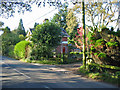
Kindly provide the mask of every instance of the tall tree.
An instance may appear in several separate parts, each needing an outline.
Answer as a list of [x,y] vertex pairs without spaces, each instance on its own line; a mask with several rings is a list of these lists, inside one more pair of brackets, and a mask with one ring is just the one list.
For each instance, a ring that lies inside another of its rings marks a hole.
[[60,27],[64,28],[65,30],[67,26],[66,21],[66,17],[68,12],[67,8],[68,10],[67,6],[68,7],[66,3],[64,3],[64,5],[60,8],[58,13],[54,15],[54,16],[51,21],[56,23],[60,25]]
[[72,39],[76,36],[75,35],[77,32],[78,23],[77,18],[75,15],[73,10],[71,8],[68,12],[66,19],[67,28],[66,29],[67,33],[70,35],[69,40],[68,38],[69,43],[74,44],[74,40]]
[[34,27],[35,29],[37,25],[38,25],[40,24],[36,22],[35,22]]
[[7,27],[9,26],[5,27],[3,31],[4,31],[4,34],[9,33],[11,32],[9,27]]
[[61,31],[60,27],[56,24],[52,22],[46,22],[40,25],[37,25],[34,31],[33,32],[31,41],[35,44],[34,45],[32,51],[31,56],[34,57],[35,60],[40,59],[42,58],[40,57],[44,57],[46,58],[52,54],[52,50],[57,47],[60,43],[61,39],[60,34],[61,36]]
[[[85,3],[87,4],[84,4],[84,0],[82,0],[82,4],[80,4],[77,2],[74,3],[75,5],[73,8],[74,13],[79,14],[79,15],[82,14],[81,23],[82,21],[83,31],[83,65],[86,66],[86,62],[85,49],[85,42],[86,44],[85,39],[85,35],[86,37],[85,32],[86,32],[85,29],[86,26],[84,25],[86,25],[91,28],[88,28],[93,31],[98,30],[96,31],[101,31],[102,28],[108,26],[109,23],[112,22],[116,21],[117,24],[117,21],[118,17],[115,18],[115,12],[119,11],[118,10],[117,7],[118,7],[117,5],[110,1],[106,3],[104,2],[90,2],[92,1]],[[85,23],[85,21],[90,22],[89,24]],[[86,17],[86,21],[85,18],[85,16]],[[86,16],[85,15],[86,12]]]
[[23,34],[25,37],[26,33],[23,25],[23,22],[21,18],[19,24],[19,25],[17,29],[17,34],[20,34],[18,35]]
[[85,5],[86,16],[86,18],[87,16],[86,21],[91,22],[91,24],[87,25],[93,28],[93,30],[102,31],[100,30],[104,27],[106,27],[110,24],[108,23],[114,22],[115,25],[113,26],[117,26],[118,24],[117,19],[118,21],[118,17],[115,16],[116,13],[117,15],[118,9],[118,5],[115,5],[117,4],[109,0],[109,2],[90,2],[90,3]]
[[4,29],[6,30],[0,37],[2,37],[2,55],[8,55],[10,50],[12,49],[11,46],[13,46],[20,41],[19,36],[17,34],[10,32],[9,28],[7,27]]

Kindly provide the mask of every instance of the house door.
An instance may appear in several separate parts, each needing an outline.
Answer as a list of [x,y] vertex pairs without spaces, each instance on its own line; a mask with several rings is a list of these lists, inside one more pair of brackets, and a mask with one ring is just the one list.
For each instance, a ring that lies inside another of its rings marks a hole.
[[63,53],[65,53],[65,47],[63,47]]

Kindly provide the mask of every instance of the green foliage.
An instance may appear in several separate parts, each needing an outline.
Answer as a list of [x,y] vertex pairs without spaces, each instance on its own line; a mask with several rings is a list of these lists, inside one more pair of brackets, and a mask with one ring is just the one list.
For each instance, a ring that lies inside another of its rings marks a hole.
[[91,63],[88,65],[90,65],[103,68],[111,69],[120,70],[120,67],[108,65],[101,64]]
[[100,53],[99,52],[98,57],[103,58],[107,57],[106,56],[106,54],[104,53]]
[[[114,4],[114,6],[112,2],[108,3],[104,5],[103,6],[103,2],[95,2],[97,3],[92,2],[88,4],[86,4],[85,8],[87,20],[88,21],[92,23],[90,26],[94,28],[93,31],[95,28],[99,28],[97,30],[101,31],[102,28],[105,28],[110,24],[108,23],[115,22],[115,25],[114,26],[118,25],[117,24],[116,20],[117,22],[117,17],[115,18],[113,20],[113,17],[115,17],[115,14],[117,11],[118,6]],[[113,7],[117,7],[115,8],[113,10]],[[97,21],[94,19],[99,19]],[[110,10],[111,12],[112,13],[109,12]]]
[[[118,85],[120,82],[120,70],[119,72],[120,68],[120,67],[111,66],[107,65],[101,65],[101,66],[98,64],[93,63],[89,63],[86,67],[86,69],[84,69],[84,66],[81,66],[79,70],[80,75],[81,74],[84,74],[84,76],[88,76],[87,77],[99,80],[106,82],[107,82]],[[116,67],[113,69],[117,70],[119,71],[113,72],[109,71],[109,69],[112,67]],[[108,69],[105,69],[106,68]]]
[[35,29],[37,25],[38,25],[40,24],[35,22],[34,27]]
[[34,30],[32,36],[31,41],[33,42],[33,46],[31,56],[35,58],[33,59],[41,59],[41,57],[46,57],[47,59],[50,55],[51,57],[52,51],[52,50],[58,46],[60,43],[61,39],[60,35],[61,37],[61,31],[60,27],[56,24],[52,22],[46,22],[40,25],[37,25],[35,29],[35,32]]
[[19,37],[21,40],[21,41],[26,39],[26,37],[22,34],[20,34]]
[[91,46],[91,51],[94,52],[95,52],[95,50],[94,46]]
[[[1,36],[2,38],[2,55],[8,55],[9,51],[9,47],[12,45],[16,45],[16,43],[18,43],[20,41],[19,36],[11,32],[11,33],[2,34]],[[11,51],[11,50],[10,49],[10,51]]]
[[98,53],[94,53],[94,55],[98,55]]
[[42,60],[38,60],[32,59],[33,60],[26,58],[28,59],[21,59],[21,61],[22,61],[30,63],[36,63],[45,64],[56,65],[65,64],[69,64],[77,62],[81,62],[79,60],[69,59],[65,56],[65,60],[64,58],[65,62],[61,61],[61,58],[51,58],[47,59],[43,57],[42,56]]
[[89,72],[102,72],[102,69],[99,67],[94,65],[88,64],[88,68],[87,68]]
[[56,23],[61,27],[65,29],[66,29],[67,26],[66,21],[66,17],[68,12],[67,7],[66,5],[62,7],[63,8],[59,10],[58,14],[55,14],[52,20],[51,21],[51,22],[55,22]]
[[76,33],[77,35],[77,29],[78,25],[77,18],[72,10],[69,10],[68,14],[67,15],[66,19],[67,23],[66,21],[67,26],[66,30],[67,32],[70,36],[68,40],[69,43],[74,44],[74,38]]
[[112,46],[118,46],[118,42],[108,42],[105,44],[111,47]]
[[114,34],[120,37],[120,30],[119,30]]
[[23,22],[21,18],[19,24],[19,25],[17,29],[17,34],[20,34],[18,35],[23,34],[25,37],[26,33],[23,25]]
[[98,72],[96,73],[91,73],[90,72],[89,77],[94,79],[99,78],[97,77],[101,74]]
[[14,45],[10,45],[8,49],[8,55],[9,57],[14,58],[15,57],[14,52]]
[[104,43],[104,39],[98,39],[97,41],[96,39],[95,46],[103,45]]
[[4,34],[9,33],[11,32],[9,27],[7,27],[9,26],[5,27],[4,31],[3,29],[4,33]]
[[117,71],[115,74],[120,81],[120,71]]
[[27,41],[20,41],[20,42],[16,44],[14,50],[15,58],[20,59],[25,58],[25,50],[26,46],[30,43]]

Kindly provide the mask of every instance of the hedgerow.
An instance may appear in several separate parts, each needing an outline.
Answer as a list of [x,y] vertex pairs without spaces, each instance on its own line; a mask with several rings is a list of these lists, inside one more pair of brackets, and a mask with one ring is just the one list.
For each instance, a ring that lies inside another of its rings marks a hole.
[[14,51],[15,57],[16,59],[20,59],[25,58],[25,49],[28,44],[29,46],[29,42],[27,41],[21,41],[15,45]]

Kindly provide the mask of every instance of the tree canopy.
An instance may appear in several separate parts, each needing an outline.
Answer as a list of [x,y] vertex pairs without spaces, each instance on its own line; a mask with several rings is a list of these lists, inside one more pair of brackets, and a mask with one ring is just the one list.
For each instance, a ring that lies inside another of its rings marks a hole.
[[108,2],[110,3],[98,2],[100,3],[95,2],[97,3],[91,3],[87,4],[85,10],[86,8],[87,21],[92,22],[92,25],[90,25],[94,28],[93,29],[97,28],[102,29],[103,27],[107,27],[109,24],[109,23],[113,22],[117,23],[115,25],[116,27],[118,25],[117,21],[118,19],[119,18],[115,16],[116,12],[118,12],[118,5],[117,5],[114,3],[110,1]]
[[72,9],[71,8],[68,12],[66,19],[67,28],[66,29],[67,32],[70,36],[68,40],[70,41],[68,42],[74,44],[74,40],[72,39],[74,38],[76,33],[77,33],[77,29],[78,25],[77,18],[74,13]]
[[56,48],[56,45],[57,47],[60,43],[61,39],[60,35],[61,37],[61,31],[60,27],[56,24],[52,22],[46,22],[40,25],[37,25],[34,31],[33,32],[31,40],[34,44],[32,54],[32,56],[37,56],[33,59],[40,59],[42,57],[47,57],[51,54],[53,53],[51,51]]
[[13,46],[20,41],[19,36],[17,34],[10,32],[7,32],[3,33],[0,37],[2,37],[2,55],[8,55],[10,50],[12,49],[11,46]]
[[20,34],[18,35],[23,34],[25,36],[26,35],[25,28],[24,28],[22,19],[20,19],[19,25],[17,29],[17,34]]
[[13,0],[15,1],[11,0],[2,0],[0,4],[1,8],[0,11],[1,9],[0,16],[7,18],[12,17],[10,16],[14,16],[14,14],[17,10],[18,13],[24,13],[26,11],[32,11],[31,7],[32,9],[32,4],[35,4],[39,7],[43,6],[44,7],[48,4],[50,6],[55,6],[53,7],[57,8],[62,6],[62,0],[57,0],[53,1],[49,0],[39,0],[41,1],[37,0],[21,0],[23,1],[19,0]]
[[60,25],[60,27],[64,28],[66,31],[67,24],[66,23],[66,19],[68,12],[68,8],[66,7],[68,7],[66,3],[63,3],[65,4],[61,7],[62,8],[58,10],[60,11],[56,14],[54,16],[51,21],[56,23]]

